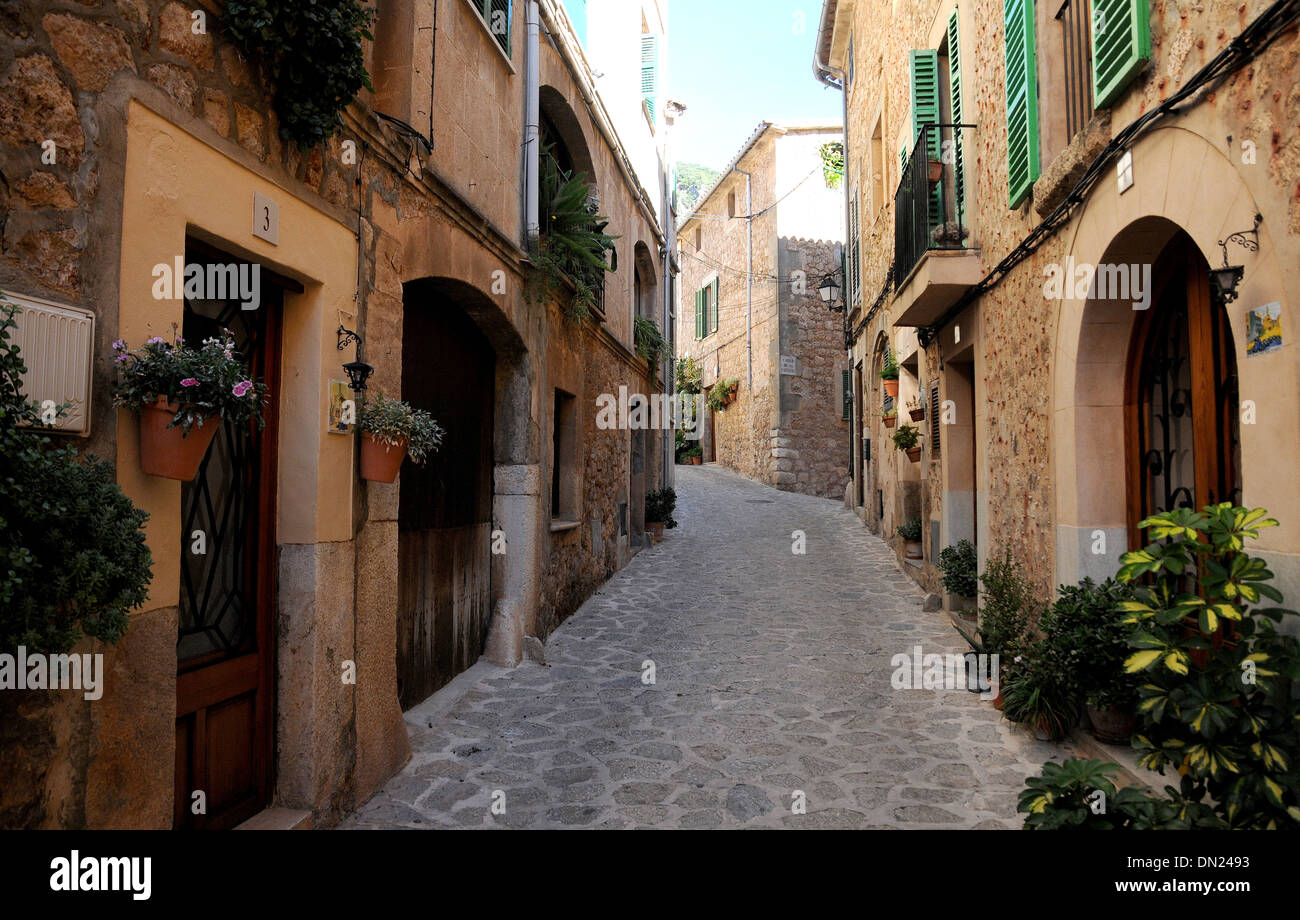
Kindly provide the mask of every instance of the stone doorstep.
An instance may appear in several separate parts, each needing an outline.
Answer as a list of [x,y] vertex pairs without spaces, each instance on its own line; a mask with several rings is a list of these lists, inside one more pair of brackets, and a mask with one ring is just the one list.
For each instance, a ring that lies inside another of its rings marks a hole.
[[278,830],[310,830],[312,826],[311,813],[307,811],[273,806],[263,810],[236,827],[235,830],[271,831]]
[[1164,798],[1163,785],[1177,785],[1176,777],[1164,776],[1142,767],[1131,747],[1124,747],[1103,743],[1092,735],[1087,729],[1080,726],[1071,740],[1089,757],[1118,764],[1121,768],[1116,785],[1121,788],[1128,786],[1142,786]]

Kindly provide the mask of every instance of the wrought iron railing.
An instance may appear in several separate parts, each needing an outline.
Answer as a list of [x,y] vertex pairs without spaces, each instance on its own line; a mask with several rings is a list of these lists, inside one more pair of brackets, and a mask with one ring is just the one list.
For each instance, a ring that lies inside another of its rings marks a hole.
[[922,125],[915,145],[903,166],[902,178],[895,195],[895,277],[901,283],[926,253],[933,249],[962,249],[968,244],[969,232],[965,219],[966,181],[963,165],[963,149],[971,149],[962,134],[973,125],[926,123]]

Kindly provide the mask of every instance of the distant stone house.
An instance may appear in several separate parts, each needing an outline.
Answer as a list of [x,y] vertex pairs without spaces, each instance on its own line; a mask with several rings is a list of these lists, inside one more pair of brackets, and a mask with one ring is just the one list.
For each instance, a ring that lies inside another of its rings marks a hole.
[[[595,401],[604,393],[661,391],[668,372],[635,353],[634,317],[665,327],[669,222],[663,175],[638,176],[611,117],[642,126],[635,161],[658,174],[656,93],[600,94],[582,51],[583,32],[603,15],[582,3],[379,0],[364,63],[375,84],[343,112],[343,134],[304,150],[282,137],[262,61],[232,44],[217,0],[137,0],[115,4],[23,3],[0,16],[0,206],[4,209],[0,291],[24,310],[19,320],[34,388],[47,378],[71,389],[28,396],[75,400],[64,440],[113,461],[121,488],[150,515],[146,537],[155,559],[149,597],[115,647],[84,640],[76,651],[103,653],[108,681],[100,700],[42,690],[0,693],[0,827],[230,827],[260,813],[262,824],[331,824],[378,789],[410,756],[402,713],[478,659],[515,666],[636,551],[645,493],[665,480],[664,432],[598,428]],[[225,324],[271,393],[266,432],[224,427],[193,484],[147,476],[139,464],[136,415],[112,407],[113,341],[170,337],[173,326],[192,342]],[[564,295],[535,304],[524,295],[538,239],[540,141],[568,168],[587,174],[617,245],[595,307],[579,322],[565,315]],[[331,427],[331,407],[348,391],[343,363],[358,359],[375,369],[362,400],[381,391],[431,411],[448,434],[426,467],[405,463],[395,485],[360,479],[356,430]],[[224,300],[156,299],[153,270],[175,262],[258,265],[265,290],[258,310]],[[94,322],[88,369],[72,375],[76,357],[39,330]],[[633,51],[667,27],[651,1],[619,41]],[[535,108],[543,137],[530,137],[525,113]],[[193,531],[206,531],[206,553],[191,552]]]
[[840,126],[762,123],[677,230],[681,265],[676,332],[678,358],[688,355],[700,366],[706,393],[721,382],[738,384],[734,402],[721,411],[703,413],[701,444],[706,462],[716,462],[750,478],[785,490],[841,499],[849,476],[849,424],[847,414],[843,314],[829,311],[817,288],[829,276],[840,279],[844,216],[844,195],[826,175],[820,148],[843,141]]
[[[1300,429],[1294,307],[1300,300],[1300,104],[1295,3],[1169,4],[1137,0],[939,0],[889,5],[850,0],[825,0],[813,66],[822,79],[845,92],[849,253],[846,284],[852,341],[854,470],[848,505],[902,553],[897,527],[913,517],[922,519],[924,556],[911,571],[924,586],[941,591],[936,561],[943,548],[964,539],[975,542],[981,561],[1009,550],[1047,598],[1061,585],[1113,575],[1125,550],[1141,545],[1137,523],[1154,512],[1225,502],[1266,507],[1282,526],[1262,532],[1258,546],[1288,600],[1300,593],[1300,492],[1277,487],[1293,480]],[[922,450],[915,462],[894,446],[884,416],[917,399]],[[900,367],[898,400],[885,394],[878,374],[891,357]],[[1218,285],[1224,265],[1241,268],[1227,297]]]

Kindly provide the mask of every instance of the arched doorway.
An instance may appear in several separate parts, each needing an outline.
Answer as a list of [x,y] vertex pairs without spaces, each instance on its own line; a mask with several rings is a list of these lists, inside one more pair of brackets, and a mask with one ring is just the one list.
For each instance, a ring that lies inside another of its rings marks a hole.
[[497,354],[465,307],[465,298],[475,292],[446,283],[419,282],[406,286],[403,324],[402,399],[416,408],[430,411],[445,431],[442,447],[420,468],[407,460],[401,470],[399,511],[397,661],[398,693],[403,711],[417,704],[478,660],[483,651],[492,614],[492,541],[494,414]]
[[1126,473],[1130,546],[1140,545],[1137,523],[1151,514],[1182,508],[1198,508],[1224,501],[1239,501],[1241,494],[1237,367],[1233,339],[1226,311],[1211,298],[1207,262],[1190,237],[1179,230],[1164,248],[1154,264],[1152,307],[1137,318],[1130,342],[1126,388]]

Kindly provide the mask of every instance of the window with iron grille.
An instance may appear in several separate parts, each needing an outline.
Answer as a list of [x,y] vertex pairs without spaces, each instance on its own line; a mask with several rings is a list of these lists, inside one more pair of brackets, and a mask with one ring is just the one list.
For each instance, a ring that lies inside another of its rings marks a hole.
[[1063,53],[1061,64],[1064,76],[1065,108],[1067,135],[1071,140],[1086,126],[1094,111],[1092,91],[1092,50],[1089,11],[1089,0],[1063,0],[1055,17],[1062,27]]
[[929,413],[931,433],[931,450],[932,456],[939,455],[941,446],[940,421],[939,411],[940,412],[939,386],[937,382],[931,385]]
[[470,0],[471,4],[483,19],[487,26],[489,31],[509,58],[511,54],[511,25],[513,10],[512,0]]
[[851,372],[848,370],[842,370],[841,374],[842,390],[842,420],[851,420],[852,410]]

